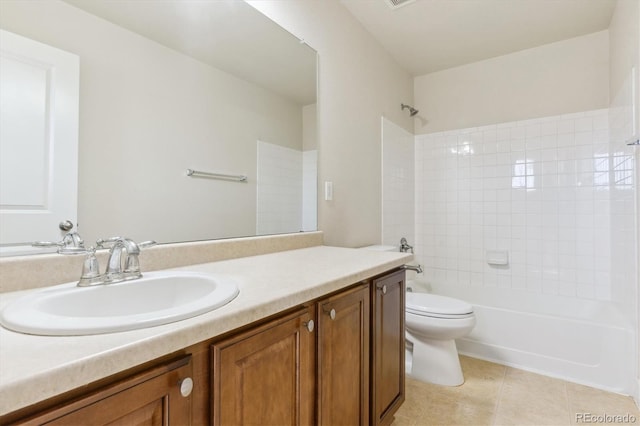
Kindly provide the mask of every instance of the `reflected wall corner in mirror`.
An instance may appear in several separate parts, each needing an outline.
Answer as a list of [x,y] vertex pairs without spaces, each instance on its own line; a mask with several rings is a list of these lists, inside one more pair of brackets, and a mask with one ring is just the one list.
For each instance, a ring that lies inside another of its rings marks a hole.
[[[174,1],[117,2],[101,0],[3,0],[0,5],[0,29],[77,58],[79,63],[76,171],[63,167],[67,175],[77,174],[77,228],[89,246],[97,239],[122,234],[139,241],[151,239],[166,243],[309,231],[317,230],[317,207],[316,52],[244,1]],[[46,191],[51,179],[45,172],[44,143],[56,148],[65,138],[49,132],[57,117],[48,115],[42,104],[28,119],[35,119],[49,138],[34,139],[31,134],[1,132],[0,145],[4,157],[15,163],[31,163],[41,180],[29,183],[35,196],[28,200],[11,198],[8,194],[26,193],[23,179],[7,179],[9,160],[0,163],[0,182],[11,182],[12,188],[0,186],[0,224],[12,219],[12,229],[26,229],[17,217],[29,203],[42,211],[50,208],[53,195]],[[48,226],[36,236],[0,236],[0,247],[15,244],[26,245],[35,240],[61,241],[63,234],[56,226]],[[23,69],[27,59],[18,62],[15,75],[2,74],[0,95],[6,87],[25,87],[23,76],[34,70]],[[246,183],[187,177],[185,169],[216,173],[247,176]],[[3,31],[0,41],[3,62],[30,56],[10,49]],[[40,155],[29,155],[15,147],[28,143],[40,150]],[[45,77],[35,89],[45,94],[51,89]],[[71,99],[69,92],[56,95],[59,102]],[[10,98],[2,97],[3,105],[13,105]],[[3,107],[2,124],[10,119]],[[46,77],[51,70],[38,70]],[[69,217],[55,217],[56,223]]]

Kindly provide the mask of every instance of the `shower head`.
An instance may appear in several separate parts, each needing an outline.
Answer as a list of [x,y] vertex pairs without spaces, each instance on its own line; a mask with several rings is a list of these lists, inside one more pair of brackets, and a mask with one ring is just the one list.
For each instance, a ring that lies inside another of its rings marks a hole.
[[416,109],[409,105],[403,104],[401,104],[401,108],[402,110],[407,109],[409,110],[411,118],[412,117],[414,116],[420,111]]

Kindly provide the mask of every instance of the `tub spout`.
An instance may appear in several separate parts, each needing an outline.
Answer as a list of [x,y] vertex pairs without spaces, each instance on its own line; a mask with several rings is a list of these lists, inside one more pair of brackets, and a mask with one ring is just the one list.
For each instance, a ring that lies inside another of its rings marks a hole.
[[418,274],[423,272],[421,265],[408,265],[406,264],[401,266],[402,269],[415,271]]

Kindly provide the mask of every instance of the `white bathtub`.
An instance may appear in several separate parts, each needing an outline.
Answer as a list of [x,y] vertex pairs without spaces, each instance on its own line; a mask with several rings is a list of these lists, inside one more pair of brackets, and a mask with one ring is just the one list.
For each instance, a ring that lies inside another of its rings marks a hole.
[[462,287],[428,284],[418,281],[408,281],[408,287],[413,287],[415,291],[427,291],[464,300],[472,304],[477,318],[477,325],[468,337],[457,340],[458,351],[463,354],[599,388],[629,395],[635,393],[634,377],[635,339],[632,326],[626,322],[612,303],[530,293],[511,289]]

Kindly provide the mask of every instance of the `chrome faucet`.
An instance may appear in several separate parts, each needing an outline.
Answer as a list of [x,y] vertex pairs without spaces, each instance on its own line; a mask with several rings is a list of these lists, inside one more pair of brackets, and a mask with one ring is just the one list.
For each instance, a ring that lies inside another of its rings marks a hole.
[[[109,256],[103,283],[113,283],[128,280],[133,280],[142,277],[140,269],[139,259],[140,249],[155,245],[156,241],[149,241],[141,243],[137,243],[131,239],[123,237],[114,237],[105,240],[101,239],[97,241],[98,248],[104,248],[105,244],[113,244],[109,252]],[[124,257],[124,267],[123,264],[123,252],[127,254]]]
[[[96,247],[85,248],[83,240],[77,232],[68,232],[61,242],[54,242],[41,241],[31,243],[35,247],[57,247],[59,254],[69,255],[82,254],[86,255],[83,265],[82,273],[77,285],[81,287],[113,283],[141,278],[139,259],[140,249],[156,245],[156,241],[146,241],[139,244],[129,238],[117,237],[96,240]],[[101,274],[97,257],[95,253],[97,249],[104,249],[110,244],[108,264],[105,273]],[[123,251],[125,254],[123,267]]]
[[[400,246],[399,251],[405,253],[409,252],[410,251],[413,255],[414,251],[413,246],[409,245],[406,238],[402,237],[400,241]],[[423,271],[421,265],[418,264],[417,266],[404,264],[400,267],[405,270],[410,270],[414,271],[419,274],[424,272]]]
[[422,269],[421,265],[409,265],[406,264],[401,266],[401,268],[405,270],[410,270],[414,271],[419,274],[419,273],[423,273],[423,269]]
[[[112,282],[128,280],[139,278],[142,276],[140,270],[138,256],[140,253],[139,245],[129,238],[115,237],[106,241],[114,243],[109,252],[109,257],[105,273],[105,282]],[[122,264],[123,251],[126,252],[124,270]],[[97,241],[99,246],[104,244],[105,241]]]
[[30,244],[34,247],[40,247],[44,248],[53,247],[57,247],[57,253],[67,255],[82,254],[86,252],[83,240],[78,232],[75,231],[66,233],[61,242],[39,241]]

